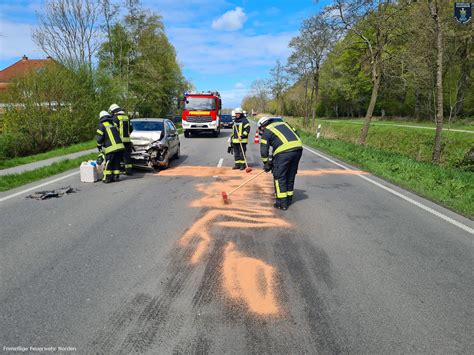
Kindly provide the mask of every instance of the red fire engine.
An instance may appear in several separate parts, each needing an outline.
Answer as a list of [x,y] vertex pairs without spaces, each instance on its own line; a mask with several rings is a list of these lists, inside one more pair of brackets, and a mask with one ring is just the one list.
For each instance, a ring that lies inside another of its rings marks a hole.
[[212,132],[214,137],[218,137],[220,133],[220,116],[222,105],[220,94],[217,92],[186,92],[182,101],[182,125],[185,137],[190,137],[192,133],[196,133],[205,131]]

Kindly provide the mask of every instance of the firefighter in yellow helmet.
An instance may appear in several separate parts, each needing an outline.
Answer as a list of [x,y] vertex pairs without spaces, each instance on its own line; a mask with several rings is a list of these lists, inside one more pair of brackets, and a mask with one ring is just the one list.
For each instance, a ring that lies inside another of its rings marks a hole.
[[121,170],[128,175],[133,175],[132,168],[131,157],[132,149],[132,145],[130,135],[133,130],[129,117],[125,113],[117,104],[112,104],[109,108],[109,113],[112,115],[114,123],[115,123],[119,130],[120,136],[125,149],[122,157],[123,169],[121,163]]
[[233,130],[232,134],[230,138],[228,152],[233,152],[234,156],[235,164],[232,169],[238,169],[243,170],[246,168],[245,161],[246,146],[247,146],[250,129],[250,124],[248,120],[244,117],[243,112],[241,108],[236,108],[233,112],[235,116],[234,121]]
[[[283,210],[287,210],[293,199],[295,178],[298,170],[298,165],[302,155],[303,146],[300,138],[294,129],[280,118],[275,118],[263,117],[258,122],[258,127],[262,136],[260,143],[260,151],[262,160],[264,164],[264,170],[267,172],[273,171],[276,202],[274,207]],[[269,155],[270,146],[272,149],[273,159],[270,160]]]
[[119,180],[120,170],[120,164],[122,157],[124,146],[121,140],[118,128],[115,124],[111,115],[106,111],[101,111],[99,117],[99,122],[96,139],[98,150],[105,155],[105,164],[103,178],[103,183],[108,183]]

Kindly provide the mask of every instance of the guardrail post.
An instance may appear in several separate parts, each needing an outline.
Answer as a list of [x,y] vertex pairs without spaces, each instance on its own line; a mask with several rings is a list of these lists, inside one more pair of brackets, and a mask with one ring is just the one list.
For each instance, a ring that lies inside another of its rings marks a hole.
[[319,139],[320,138],[321,128],[321,124],[318,124],[316,135],[317,137],[315,138]]

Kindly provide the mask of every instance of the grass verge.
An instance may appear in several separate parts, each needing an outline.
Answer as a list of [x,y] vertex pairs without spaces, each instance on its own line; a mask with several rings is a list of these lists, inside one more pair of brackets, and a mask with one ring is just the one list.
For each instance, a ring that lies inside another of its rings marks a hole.
[[47,152],[34,155],[4,160],[0,160],[0,170],[2,169],[9,168],[21,165],[35,162],[55,157],[62,156],[67,154],[74,153],[94,148],[97,146],[95,140],[88,141],[61,148],[58,148]]
[[[390,126],[405,125],[414,128],[426,127],[434,129],[436,127],[435,123],[431,121],[425,122],[421,122],[410,120],[385,120],[374,118],[372,121],[372,125],[392,125]],[[450,123],[446,121],[444,123],[443,128],[446,132],[450,129],[455,129],[466,130],[474,133],[474,120],[469,121],[465,121],[461,122]],[[323,118],[319,119],[321,122],[348,123],[363,125],[364,119],[334,118]]]
[[323,138],[317,139],[314,135],[300,130],[301,137],[305,144],[330,154],[395,184],[462,214],[469,218],[474,219],[474,173],[445,166],[440,166],[417,161],[403,155],[368,146],[362,146],[340,140]]
[[[434,137],[435,131],[393,126],[391,125],[383,126],[371,125],[367,139],[366,146],[397,154],[405,155],[416,161],[429,163],[431,161]],[[474,145],[474,134],[470,133],[447,131],[443,131],[442,142],[442,165],[450,167],[455,167],[461,164],[466,154]],[[355,124],[341,120],[337,122],[331,122],[320,120],[316,123],[322,123],[321,136],[328,139],[334,139],[351,143],[356,143],[360,132],[361,125]],[[289,117],[285,119],[291,124],[299,130],[305,131],[302,118]]]
[[0,192],[6,191],[32,182],[55,175],[80,166],[81,162],[88,160],[95,160],[97,157],[97,153],[92,153],[72,160],[64,160],[52,164],[48,166],[17,174],[13,174],[0,176]]

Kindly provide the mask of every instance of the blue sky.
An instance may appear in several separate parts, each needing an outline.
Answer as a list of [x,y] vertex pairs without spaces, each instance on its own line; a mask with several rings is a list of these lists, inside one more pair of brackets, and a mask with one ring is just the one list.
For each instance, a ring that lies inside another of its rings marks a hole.
[[[252,81],[258,78],[265,78],[277,59],[285,61],[289,53],[288,42],[297,33],[302,20],[317,12],[326,1],[320,1],[316,4],[313,0],[262,0],[258,1],[240,0],[236,1],[224,0],[141,0],[142,6],[162,15],[170,40],[177,50],[178,60],[182,65],[185,76],[191,80],[198,90],[219,90],[222,94],[225,107],[234,107],[240,105],[241,100],[248,91]],[[41,11],[43,0],[20,0],[16,1],[0,0],[0,69],[15,62],[24,54],[31,58],[43,58],[46,56],[31,42],[31,32],[36,24],[36,13]]]

